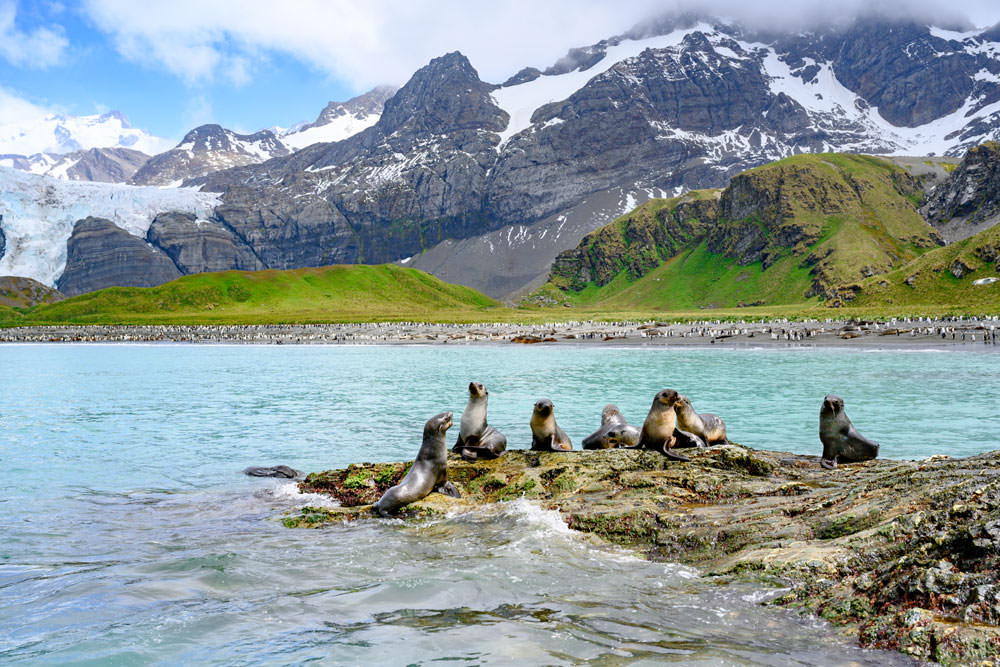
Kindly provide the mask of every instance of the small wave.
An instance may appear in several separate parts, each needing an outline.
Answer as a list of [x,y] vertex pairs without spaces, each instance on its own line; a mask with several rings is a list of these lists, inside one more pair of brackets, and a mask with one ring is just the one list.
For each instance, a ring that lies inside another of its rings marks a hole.
[[282,482],[259,490],[254,494],[259,497],[269,497],[279,502],[292,504],[299,508],[308,506],[312,507],[331,508],[340,507],[340,503],[326,495],[315,493],[304,493],[299,490],[297,482]]

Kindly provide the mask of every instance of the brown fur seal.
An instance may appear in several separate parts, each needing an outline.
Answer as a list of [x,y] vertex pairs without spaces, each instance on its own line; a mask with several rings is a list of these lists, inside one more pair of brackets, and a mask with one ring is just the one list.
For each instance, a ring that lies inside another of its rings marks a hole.
[[535,403],[530,422],[532,434],[532,443],[531,450],[546,451],[568,451],[572,449],[571,440],[557,424],[554,417],[554,407],[551,401],[547,399],[541,399]]
[[469,382],[469,399],[461,418],[459,437],[452,451],[460,454],[462,458],[471,461],[479,459],[494,459],[502,455],[506,448],[507,440],[505,436],[487,423],[487,411],[488,393],[483,384],[476,382]]
[[855,428],[845,412],[843,399],[833,394],[825,396],[820,413],[819,437],[823,445],[821,464],[825,469],[833,469],[837,467],[838,459],[842,462],[856,462],[874,459],[878,456],[879,444],[861,435]]
[[582,447],[587,450],[598,449],[605,449],[619,447],[635,447],[638,442],[640,432],[638,428],[628,425],[625,419],[617,406],[613,404],[609,404],[604,407],[602,414],[601,426],[593,433],[583,440]]
[[670,450],[676,443],[677,439],[674,433],[676,428],[676,417],[674,406],[679,394],[671,389],[664,389],[657,393],[642,428],[638,445],[642,448],[658,450],[669,458],[680,461],[688,461],[691,460]]
[[698,413],[694,410],[689,398],[684,395],[679,395],[675,404],[675,412],[677,416],[677,428],[700,437],[706,444],[728,444],[725,422],[717,415],[709,413]]
[[400,483],[388,489],[373,506],[372,510],[384,518],[404,506],[421,499],[434,491],[454,497],[460,497],[460,493],[447,479],[447,448],[445,437],[446,430],[451,427],[453,414],[445,411],[433,417],[425,423],[422,445],[412,466]]

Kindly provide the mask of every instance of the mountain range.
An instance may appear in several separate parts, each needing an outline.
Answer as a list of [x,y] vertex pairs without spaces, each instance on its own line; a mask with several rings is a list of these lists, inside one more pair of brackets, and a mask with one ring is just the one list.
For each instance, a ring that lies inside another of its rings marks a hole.
[[[313,124],[243,136],[216,126],[196,127],[177,147],[149,158],[126,177],[131,183],[179,184],[218,196],[213,212],[190,223],[174,240],[177,256],[216,246],[205,239],[226,237],[221,256],[177,269],[182,274],[202,266],[275,268],[395,261],[504,298],[522,294],[544,283],[558,253],[574,248],[584,236],[649,199],[678,196],[690,190],[722,187],[743,170],[801,153],[837,152],[960,157],[971,147],[1000,136],[1000,27],[966,32],[912,22],[860,19],[846,26],[791,33],[763,32],[701,16],[664,19],[570,53],[548,69],[525,68],[500,85],[484,82],[462,53],[450,53],[431,61],[398,90],[382,88],[343,104],[328,106]],[[0,226],[12,245],[7,219],[17,212],[5,208]],[[101,263],[101,253],[78,261]],[[62,276],[59,265],[46,272]]]

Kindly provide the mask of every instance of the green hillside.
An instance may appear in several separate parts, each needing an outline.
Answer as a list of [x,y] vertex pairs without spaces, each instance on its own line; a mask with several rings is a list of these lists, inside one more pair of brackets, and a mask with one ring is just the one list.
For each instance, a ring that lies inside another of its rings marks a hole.
[[869,276],[891,270],[939,245],[934,231],[916,211],[923,195],[916,181],[902,166],[871,156],[822,154],[796,156],[741,173],[722,191],[695,191],[682,197],[650,202],[585,237],[577,248],[559,255],[550,282],[533,297],[590,308],[669,310],[736,307],[741,304],[778,305],[817,302],[820,296],[831,300]]
[[153,288],[109,288],[71,298],[57,303],[17,309],[0,307],[0,326],[58,323],[82,324],[257,323],[293,323],[394,320],[440,320],[473,321],[491,317],[490,313],[499,306],[495,301],[470,288],[446,283],[427,273],[393,265],[348,265],[283,271],[271,270],[255,272],[233,271],[190,275]]
[[931,251],[894,271],[867,279],[857,287],[857,295],[845,294],[842,300],[845,306],[876,311],[902,308],[911,312],[995,313],[1000,311],[1000,281],[987,285],[974,285],[974,280],[991,277],[1000,278],[1000,226],[995,226],[966,239]]

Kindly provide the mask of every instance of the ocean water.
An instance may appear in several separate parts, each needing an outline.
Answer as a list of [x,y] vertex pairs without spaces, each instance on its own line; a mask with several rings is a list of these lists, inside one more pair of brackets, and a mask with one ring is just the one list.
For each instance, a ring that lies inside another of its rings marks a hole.
[[0,462],[4,471],[0,508],[0,664],[423,664],[446,659],[466,664],[744,664],[779,665],[908,664],[899,655],[860,650],[817,619],[759,605],[777,592],[753,586],[716,586],[681,564],[651,563],[568,530],[556,515],[519,500],[423,524],[376,519],[314,531],[284,529],[282,513],[324,498],[297,494],[294,482],[244,477],[246,466],[285,464],[308,472],[364,461],[404,460],[416,454],[424,420],[443,410],[463,411],[469,380],[483,381],[490,391],[490,422],[507,434],[511,449],[530,446],[528,421],[535,399],[551,398],[560,424],[577,444],[599,424],[602,405],[615,401],[631,423],[641,423],[655,392],[669,386],[690,395],[697,410],[723,415],[732,440],[755,447],[819,454],[818,411],[824,394],[838,393],[859,430],[881,443],[884,458],[920,458],[943,452],[957,457],[1000,447],[1000,357],[990,350],[884,351],[462,346],[340,347],[141,345],[0,345]]

